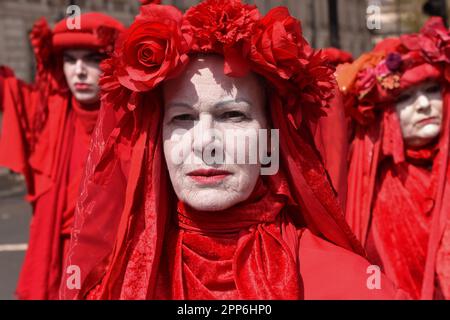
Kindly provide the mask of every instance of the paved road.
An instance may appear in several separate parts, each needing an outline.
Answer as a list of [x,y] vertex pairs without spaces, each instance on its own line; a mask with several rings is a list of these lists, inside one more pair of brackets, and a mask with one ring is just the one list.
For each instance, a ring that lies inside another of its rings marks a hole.
[[23,182],[18,181],[17,177],[12,176],[4,169],[0,167],[0,299],[14,299],[14,291],[28,240],[28,231],[31,214],[31,206],[24,200],[25,188]]

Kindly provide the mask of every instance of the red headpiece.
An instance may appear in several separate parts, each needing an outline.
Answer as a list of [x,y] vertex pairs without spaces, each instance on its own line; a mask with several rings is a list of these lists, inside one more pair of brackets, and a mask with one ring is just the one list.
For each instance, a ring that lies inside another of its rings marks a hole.
[[72,25],[68,18],[62,20],[55,25],[53,32],[52,45],[55,50],[60,50],[78,48],[82,48],[93,49],[101,51],[112,51],[116,39],[119,33],[124,30],[124,26],[117,20],[104,14],[98,13],[86,13],[79,16],[79,20],[80,24],[79,29]]
[[419,33],[403,35],[398,38],[389,38],[382,41],[369,53],[364,54],[351,64],[343,64],[337,68],[337,79],[341,91],[349,97],[356,97],[359,107],[355,110],[347,110],[356,120],[361,122],[371,117],[368,106],[373,106],[394,101],[403,90],[428,80],[437,80],[445,82],[449,80],[450,44],[450,34],[445,27],[441,18],[435,17],[429,19]]

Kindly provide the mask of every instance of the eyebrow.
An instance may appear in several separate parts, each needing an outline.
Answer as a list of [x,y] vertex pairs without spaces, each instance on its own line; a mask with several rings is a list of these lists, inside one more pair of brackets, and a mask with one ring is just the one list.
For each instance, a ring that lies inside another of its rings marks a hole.
[[[239,103],[243,102],[249,105],[250,106],[252,106],[252,103],[247,100],[243,98],[237,98],[239,99],[227,100],[221,101],[216,103],[213,107],[218,108],[226,106],[228,104],[235,103]],[[173,102],[168,104],[168,107],[184,107],[192,109],[193,107],[187,103],[181,102]]]
[[[100,54],[102,53],[94,52],[90,52],[85,54],[80,58],[83,59],[94,59],[98,58],[100,59],[104,59],[104,55]],[[64,52],[63,56],[72,59],[76,60],[78,58],[73,55],[67,52]]]

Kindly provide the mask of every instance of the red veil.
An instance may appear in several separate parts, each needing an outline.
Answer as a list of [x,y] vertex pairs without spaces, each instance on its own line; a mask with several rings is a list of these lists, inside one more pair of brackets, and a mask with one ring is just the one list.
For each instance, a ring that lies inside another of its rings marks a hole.
[[[450,57],[448,53],[450,34],[439,18],[431,18],[424,26],[419,34],[404,35],[399,38],[387,39],[378,44],[372,52],[363,55],[353,63],[338,67],[337,77],[340,88],[344,92],[348,114],[355,120],[353,142],[351,146],[346,216],[351,228],[364,245],[372,262],[382,264],[387,275],[398,285],[410,293],[413,298],[431,299],[437,295],[435,285],[436,274],[441,274],[440,290],[449,293],[449,266],[442,257],[448,254],[448,238],[444,242],[444,232],[450,211],[449,152],[450,116],[449,112],[450,94],[448,81]],[[399,121],[394,106],[395,100],[402,91],[428,80],[436,80],[441,84],[444,108],[443,123],[438,143],[421,150],[413,150],[404,147]]]
[[[339,248],[334,262],[349,267],[347,254],[356,257],[351,251],[363,256],[363,250],[346,223],[336,195],[312,136],[311,128],[323,112],[335,84],[332,76],[334,70],[324,65],[321,54],[311,49],[302,36],[300,23],[290,16],[285,7],[275,8],[262,18],[255,6],[243,4],[239,1],[208,0],[188,10],[184,16],[174,6],[152,5],[143,6],[135,21],[119,40],[114,57],[104,63],[102,107],[88,158],[77,207],[70,251],[66,263],[66,276],[61,286],[61,298],[142,299],[167,297],[163,291],[172,290],[171,298],[297,298],[310,296],[299,292],[300,284],[292,265],[296,249],[297,226],[305,226],[304,241],[314,243],[315,249],[304,251],[304,259],[314,262],[309,269],[313,273],[331,263],[317,258],[318,248]],[[273,127],[280,129],[280,173],[265,179],[265,185],[260,183],[248,200],[230,209],[217,222],[178,203],[171,188],[163,155],[161,135],[163,108],[159,84],[166,79],[177,76],[192,56],[200,53],[219,54],[224,57],[224,73],[238,78],[251,70],[263,76],[268,82],[270,116]],[[200,279],[193,276],[194,270],[177,269],[166,277],[172,278],[173,287],[161,286],[168,266],[180,260],[180,245],[187,251],[197,266],[205,266],[206,254],[228,255],[228,243],[214,241],[193,231],[220,233],[220,226],[228,230],[251,228],[240,236],[235,255],[248,259],[235,259],[232,263],[240,271],[231,276],[239,290],[237,295],[214,295],[204,287],[224,288],[228,282],[218,276],[220,270],[231,264],[230,257],[216,257],[212,267],[202,274]],[[336,281],[312,276],[304,280],[304,286],[332,292],[333,283],[324,287],[320,284]],[[177,210],[179,227],[193,232],[175,231],[169,227]],[[192,247],[203,247],[203,258],[195,255],[194,249],[186,249],[188,241]],[[286,198],[293,207],[286,211],[283,203]],[[190,283],[197,292],[190,292],[183,281]],[[273,224],[273,212],[277,213],[279,225]],[[174,232],[174,236],[165,243],[168,234]],[[273,191],[272,195],[267,195],[267,186]],[[345,269],[344,278],[352,277]],[[350,287],[349,295],[358,291]],[[286,287],[279,287],[284,278]]]
[[63,256],[68,244],[76,197],[84,160],[90,136],[96,121],[98,110],[84,110],[72,97],[67,87],[62,70],[62,50],[69,48],[91,48],[106,53],[113,45],[116,34],[124,28],[117,20],[102,14],[89,13],[81,15],[81,29],[69,30],[65,19],[56,24],[52,31],[44,18],[36,21],[30,36],[36,59],[37,75],[34,83],[30,85],[16,78],[12,72],[3,67],[0,75],[0,93],[3,110],[3,124],[0,142],[0,164],[24,175],[27,185],[27,200],[33,205],[33,216],[30,229],[29,244],[17,287],[17,294],[20,299],[56,299],[60,282]]

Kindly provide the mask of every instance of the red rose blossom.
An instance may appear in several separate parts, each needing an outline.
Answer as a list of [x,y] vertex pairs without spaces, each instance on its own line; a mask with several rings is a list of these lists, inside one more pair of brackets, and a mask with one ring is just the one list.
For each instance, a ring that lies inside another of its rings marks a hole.
[[250,49],[250,39],[256,23],[260,17],[260,13],[254,5],[243,4],[238,0],[231,0],[227,1],[217,0],[207,0],[188,10],[185,15],[186,23],[185,25],[191,28],[194,38],[193,51],[208,52],[223,54],[225,62],[225,66],[224,70],[225,74],[232,76],[241,76],[246,74],[249,70],[249,64],[246,58]]
[[174,7],[170,6],[162,6],[151,4],[146,6],[141,7],[141,13],[127,31],[119,39],[117,56],[117,77],[119,82],[127,88],[133,91],[148,91],[152,89],[162,81],[168,78],[176,76],[183,68],[186,64],[188,60],[189,43],[188,38],[181,33],[182,13]]
[[332,95],[333,87],[335,83],[333,76],[334,69],[325,64],[326,58],[319,52],[314,51],[303,37],[300,21],[291,16],[286,7],[278,7],[269,11],[265,17],[261,19],[252,38],[251,55],[252,69],[261,74],[273,84],[284,98],[288,100],[288,105],[295,105],[296,101],[301,101],[302,106],[326,106]]
[[251,57],[252,61],[260,67],[268,72],[276,74],[283,79],[289,80],[300,69],[304,67],[308,64],[308,60],[313,51],[302,36],[302,32],[300,22],[289,14],[287,8],[283,7],[278,7],[269,11],[265,17],[260,22],[258,30],[253,36],[252,40]]

